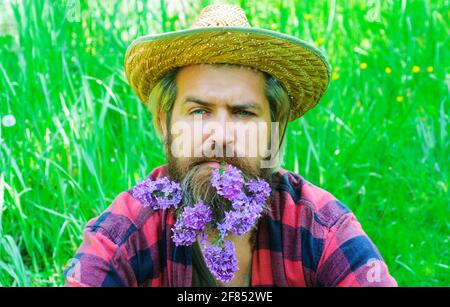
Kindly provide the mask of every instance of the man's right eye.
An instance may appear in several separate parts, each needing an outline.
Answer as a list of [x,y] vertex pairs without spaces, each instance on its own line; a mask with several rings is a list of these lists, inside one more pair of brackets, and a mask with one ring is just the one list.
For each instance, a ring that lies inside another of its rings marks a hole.
[[206,113],[207,112],[203,109],[196,109],[192,111],[189,113],[192,115],[202,115]]

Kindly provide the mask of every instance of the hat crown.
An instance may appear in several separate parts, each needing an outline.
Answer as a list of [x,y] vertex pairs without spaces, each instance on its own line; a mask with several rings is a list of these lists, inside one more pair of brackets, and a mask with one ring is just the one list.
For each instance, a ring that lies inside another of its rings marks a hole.
[[199,17],[196,22],[194,22],[190,28],[215,27],[250,27],[250,25],[243,9],[237,5],[227,4],[214,4],[206,7],[202,10]]

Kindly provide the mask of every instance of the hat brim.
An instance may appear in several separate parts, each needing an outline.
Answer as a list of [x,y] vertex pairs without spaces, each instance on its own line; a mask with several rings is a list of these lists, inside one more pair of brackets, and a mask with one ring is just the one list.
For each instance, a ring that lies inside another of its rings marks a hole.
[[166,73],[174,68],[196,64],[213,64],[222,63],[246,65],[268,73],[278,80],[287,92],[291,99],[290,122],[300,117],[317,104],[327,89],[330,81],[330,66],[323,52],[309,43],[293,36],[269,30],[250,27],[230,27],[208,27],[196,28],[143,36],[136,39],[128,48],[125,55],[125,73],[131,87],[142,102],[146,105],[151,90],[158,80]]

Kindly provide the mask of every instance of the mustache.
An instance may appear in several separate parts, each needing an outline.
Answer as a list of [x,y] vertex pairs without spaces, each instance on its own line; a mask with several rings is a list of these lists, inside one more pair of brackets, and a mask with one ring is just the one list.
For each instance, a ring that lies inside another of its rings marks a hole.
[[251,175],[256,177],[258,174],[258,170],[253,168],[247,159],[243,159],[236,157],[210,157],[212,158],[206,157],[194,157],[189,160],[188,164],[184,166],[189,169],[207,162],[213,162],[229,164],[234,166],[241,170],[245,171]]

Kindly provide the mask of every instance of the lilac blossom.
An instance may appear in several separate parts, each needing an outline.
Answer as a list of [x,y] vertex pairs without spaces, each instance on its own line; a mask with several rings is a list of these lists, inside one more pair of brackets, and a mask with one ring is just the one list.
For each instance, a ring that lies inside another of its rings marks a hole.
[[[213,170],[213,177],[212,182],[220,194],[232,201],[233,210],[225,212],[225,217],[222,223],[217,223],[217,228],[222,239],[230,232],[239,236],[249,231],[254,226],[261,215],[263,210],[263,206],[266,202],[267,197],[270,195],[271,189],[268,183],[262,179],[254,180],[244,183],[239,169],[230,165],[227,169]],[[247,195],[243,190],[244,185],[250,195]]]
[[260,217],[264,208],[255,201],[249,200],[247,202],[239,201],[239,206],[235,206],[234,202],[232,207],[236,210],[232,210],[225,212],[225,217],[223,222],[217,226],[222,238],[228,231],[238,236],[240,236],[245,233],[252,229],[252,228]]
[[202,202],[198,202],[194,207],[186,207],[172,229],[173,233],[172,237],[176,245],[190,245],[194,243],[197,235],[202,233],[206,230],[206,226],[212,219],[212,213],[211,209]]
[[206,224],[212,220],[212,213],[211,209],[202,202],[200,202],[193,207],[186,207],[183,212],[182,217],[185,227],[193,229],[199,232],[204,232],[206,229]]
[[222,244],[216,245],[206,245],[204,252],[205,261],[207,266],[211,272],[216,278],[222,282],[227,283],[231,281],[235,273],[238,269],[238,262],[235,253],[235,247],[232,242],[227,240],[223,240]]
[[183,227],[183,225],[181,221],[177,221],[172,229],[173,234],[172,236],[173,242],[178,246],[184,245],[182,246],[188,246],[192,245],[195,241],[196,239],[197,233],[195,230]]
[[251,193],[252,200],[259,204],[263,204],[265,203],[267,198],[270,194],[271,193],[271,189],[269,185],[266,181],[262,179],[257,179],[259,180],[252,180],[245,184],[246,189]]
[[243,189],[244,180],[241,175],[240,171],[235,167],[231,165],[227,165],[225,169],[222,165],[220,169],[212,169],[212,176],[211,181],[212,185],[216,188],[218,194],[222,196],[231,201],[240,198],[243,194]]
[[137,199],[142,203],[144,207],[151,206],[154,210],[163,209],[167,209],[173,207],[177,208],[182,198],[180,185],[178,183],[171,181],[166,177],[163,177],[153,181],[150,177],[146,179],[137,185],[132,191],[133,196]]

